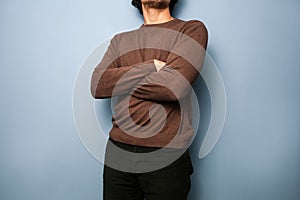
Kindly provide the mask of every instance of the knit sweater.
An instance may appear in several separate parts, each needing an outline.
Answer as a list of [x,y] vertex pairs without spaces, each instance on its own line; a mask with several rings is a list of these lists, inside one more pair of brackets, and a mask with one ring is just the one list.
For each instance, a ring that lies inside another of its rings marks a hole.
[[[176,18],[168,22],[157,24],[142,25],[136,30],[116,34],[110,42],[109,46],[101,61],[94,69],[91,80],[91,94],[95,99],[112,98],[114,103],[112,120],[113,126],[109,133],[110,137],[116,141],[134,145],[155,147],[185,148],[190,144],[195,132],[192,125],[191,86],[199,74],[202,66],[207,45],[208,35],[206,27],[201,21],[195,20],[184,21]],[[162,61],[167,64],[158,71],[154,63],[154,59]]]

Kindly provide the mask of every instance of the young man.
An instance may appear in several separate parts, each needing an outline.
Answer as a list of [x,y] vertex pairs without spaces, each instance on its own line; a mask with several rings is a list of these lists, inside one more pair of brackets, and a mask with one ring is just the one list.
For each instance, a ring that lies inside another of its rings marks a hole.
[[112,122],[113,126],[109,134],[110,136],[106,149],[103,179],[104,187],[103,191],[105,200],[160,200],[186,200],[190,189],[190,176],[193,171],[188,149],[195,132],[192,126],[191,85],[198,76],[203,62],[208,36],[206,28],[202,22],[195,20],[185,21],[172,17],[172,12],[177,0],[132,0],[132,5],[138,8],[144,19],[144,24],[135,30],[115,35],[101,61],[94,70],[91,82],[91,93],[95,99],[116,97]]

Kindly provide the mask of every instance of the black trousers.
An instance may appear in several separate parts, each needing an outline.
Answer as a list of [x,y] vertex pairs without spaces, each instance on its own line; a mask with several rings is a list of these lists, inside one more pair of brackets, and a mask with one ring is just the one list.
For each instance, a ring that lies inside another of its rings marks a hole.
[[[188,196],[191,187],[190,176],[193,172],[193,168],[188,148],[181,156],[170,164],[160,169],[153,171],[138,173],[130,172],[126,172],[116,169],[105,164],[104,166],[103,179],[103,199],[106,200],[145,200],[143,199],[152,200],[186,200]],[[147,152],[158,150],[158,148],[150,147],[145,147],[126,144],[114,141],[110,138],[109,140],[115,145],[127,151],[136,153]],[[111,153],[106,149],[105,160]]]

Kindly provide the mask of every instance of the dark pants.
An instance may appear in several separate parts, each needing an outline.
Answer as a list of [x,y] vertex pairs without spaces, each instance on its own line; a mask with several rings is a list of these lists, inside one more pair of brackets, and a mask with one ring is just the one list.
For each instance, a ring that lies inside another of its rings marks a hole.
[[[143,199],[152,200],[186,200],[190,189],[190,176],[193,172],[193,168],[188,149],[180,157],[170,164],[160,169],[152,171],[141,173],[126,172],[115,169],[104,164],[103,185],[104,200],[145,200]],[[147,152],[156,150],[159,148],[145,147],[130,145],[114,141],[110,139],[111,142],[121,148],[131,152]],[[106,158],[110,154],[107,150],[106,152]]]

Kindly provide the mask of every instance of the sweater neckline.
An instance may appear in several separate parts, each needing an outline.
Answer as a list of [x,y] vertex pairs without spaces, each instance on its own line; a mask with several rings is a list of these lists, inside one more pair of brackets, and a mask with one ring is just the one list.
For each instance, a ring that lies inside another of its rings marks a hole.
[[162,26],[170,24],[178,20],[177,18],[173,18],[173,19],[166,22],[153,24],[142,24],[141,27],[149,27]]

